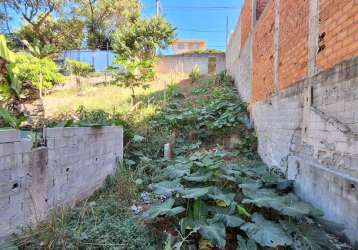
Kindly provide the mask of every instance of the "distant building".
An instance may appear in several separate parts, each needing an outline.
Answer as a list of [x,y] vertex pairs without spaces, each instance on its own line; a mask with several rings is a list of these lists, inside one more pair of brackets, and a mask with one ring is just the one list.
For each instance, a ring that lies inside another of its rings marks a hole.
[[175,54],[179,54],[188,52],[196,50],[202,50],[206,49],[206,46],[207,44],[205,40],[176,40],[172,45],[173,50]]

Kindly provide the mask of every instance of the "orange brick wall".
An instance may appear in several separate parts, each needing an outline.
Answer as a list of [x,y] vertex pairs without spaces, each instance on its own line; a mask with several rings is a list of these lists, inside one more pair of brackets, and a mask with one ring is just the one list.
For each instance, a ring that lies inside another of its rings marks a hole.
[[[358,0],[319,0],[319,27],[312,27],[312,35],[318,35],[315,39],[319,40],[319,49],[310,56],[316,62],[309,65],[308,61],[309,55],[309,12],[310,0],[280,0],[279,19],[279,34],[275,34],[275,0],[257,0],[256,5],[256,17],[259,17],[253,29],[252,60],[252,68],[248,70],[252,71],[252,90],[251,101],[254,102],[265,99],[276,91],[276,86],[274,82],[275,76],[278,76],[278,88],[283,89],[292,85],[308,76],[309,66],[312,72],[326,70],[345,60],[358,56]],[[241,39],[241,48],[244,46],[250,34],[252,26],[251,14],[252,12],[252,0],[245,0],[240,19]],[[278,38],[279,44],[279,50],[275,54],[274,37]],[[274,59],[278,54],[278,67],[274,66],[275,61]],[[311,25],[316,25],[314,19]],[[232,38],[231,43],[236,42]],[[315,47],[313,43],[310,46]]]
[[256,7],[256,20],[258,20],[263,12],[266,6],[270,0],[257,0]]
[[269,8],[266,13],[262,16],[257,24],[256,31],[254,35],[253,46],[253,71],[252,94],[252,102],[256,101],[261,100],[270,95],[274,92],[275,88],[273,81],[273,73],[274,51],[274,26],[275,14],[274,3],[272,0],[267,7]]
[[280,46],[279,55],[279,70],[280,88],[285,88],[304,78],[307,76],[308,66],[308,42],[309,8],[309,0],[285,0],[280,2],[280,27],[279,42]]
[[337,63],[350,58],[353,56],[358,56],[358,0],[320,0],[320,39],[319,45],[320,47],[317,58],[317,65],[320,70],[328,69]]
[[241,30],[241,48],[243,48],[247,39],[248,38],[251,31],[252,21],[252,1],[250,0],[246,0],[248,1],[245,1],[243,8],[241,12],[240,20]]

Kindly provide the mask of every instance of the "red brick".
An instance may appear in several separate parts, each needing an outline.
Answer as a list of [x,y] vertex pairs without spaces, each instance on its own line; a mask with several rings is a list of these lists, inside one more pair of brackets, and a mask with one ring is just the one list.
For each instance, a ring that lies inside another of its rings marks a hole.
[[253,91],[252,96],[252,102],[255,102],[261,100],[270,95],[274,93],[275,89],[273,78],[273,66],[274,46],[273,42],[274,30],[274,13],[275,15],[274,4],[271,0],[266,8],[268,8],[264,16],[263,14],[257,24],[256,31],[254,35],[253,46],[253,80],[252,87]]
[[246,0],[243,6],[243,8],[241,12],[240,20],[241,30],[241,48],[245,46],[246,40],[248,39],[250,32],[251,34],[252,20],[252,5],[251,0]]
[[[320,3],[320,34],[326,31],[326,36],[323,43],[326,47],[322,52],[317,55],[317,64],[320,70],[324,70],[329,68],[342,61],[354,56],[358,56],[358,49],[354,42],[356,41],[357,27],[357,22],[358,4],[354,2],[356,0],[332,0],[328,2],[321,0]],[[331,15],[326,17],[324,13],[326,9],[330,9]],[[331,56],[333,52],[335,56]]]

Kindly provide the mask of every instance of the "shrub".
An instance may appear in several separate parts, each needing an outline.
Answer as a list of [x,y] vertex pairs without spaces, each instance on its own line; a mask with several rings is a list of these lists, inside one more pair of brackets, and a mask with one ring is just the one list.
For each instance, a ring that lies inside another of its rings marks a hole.
[[193,83],[200,79],[200,69],[198,65],[194,65],[196,66],[194,67],[189,75],[190,78],[192,82]]
[[67,59],[65,62],[65,68],[72,74],[79,76],[86,76],[95,71],[95,70],[91,64],[78,61],[74,60]]
[[9,111],[6,109],[0,107],[0,128],[4,127],[19,128],[20,124],[25,120],[24,117],[22,117],[18,118]]
[[60,73],[58,68],[55,62],[48,58],[39,59],[29,54],[23,53],[17,53],[15,57],[15,61],[13,64],[20,81],[24,82],[25,81],[29,81],[37,88],[41,90],[53,88],[52,87],[56,84],[62,83],[64,80],[64,76]]
[[216,76],[215,81],[216,84],[219,85],[224,83],[225,84],[232,84],[234,83],[234,79],[228,74],[226,70],[225,70],[221,72]]

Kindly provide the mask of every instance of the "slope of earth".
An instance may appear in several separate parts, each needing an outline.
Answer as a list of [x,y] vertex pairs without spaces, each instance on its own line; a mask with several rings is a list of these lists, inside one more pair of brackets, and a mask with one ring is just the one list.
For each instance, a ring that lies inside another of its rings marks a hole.
[[237,96],[230,78],[224,73],[214,77],[203,77],[193,84],[190,80],[184,80],[177,84],[169,84],[165,87],[139,96],[137,105],[117,114],[102,106],[83,108],[81,112],[88,122],[96,123],[113,120],[114,116],[122,120],[125,125],[125,158],[116,175],[108,179],[106,186],[89,199],[80,203],[76,207],[58,211],[48,222],[27,230],[15,239],[14,244],[21,249],[206,249],[351,249],[345,244],[340,242],[333,232],[340,237],[342,229],[339,225],[323,220],[321,212],[296,197],[292,191],[293,183],[268,168],[261,162],[257,153],[257,143],[255,132],[250,126],[246,105]]

